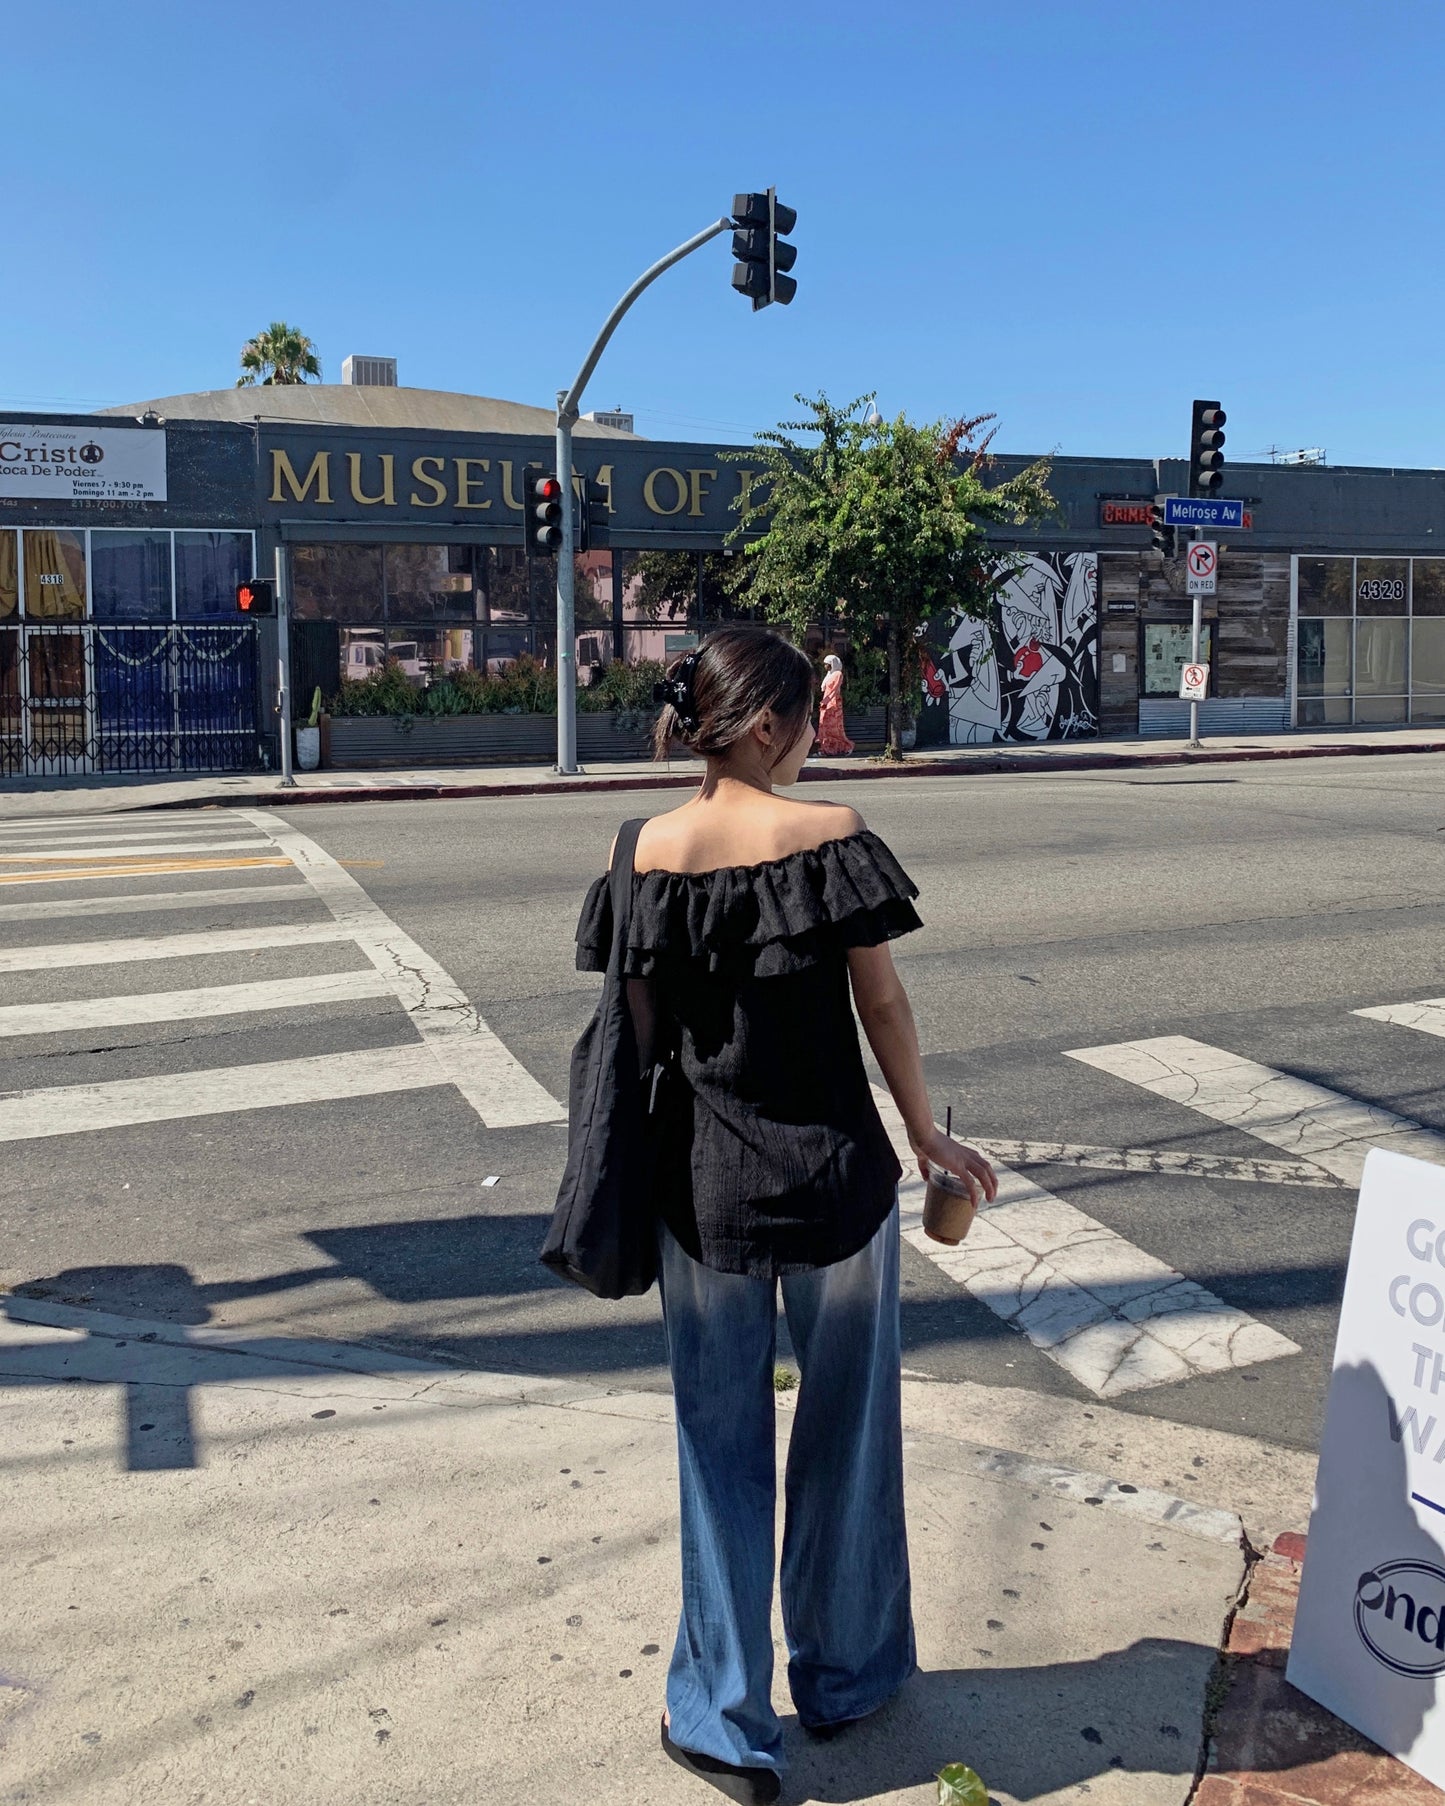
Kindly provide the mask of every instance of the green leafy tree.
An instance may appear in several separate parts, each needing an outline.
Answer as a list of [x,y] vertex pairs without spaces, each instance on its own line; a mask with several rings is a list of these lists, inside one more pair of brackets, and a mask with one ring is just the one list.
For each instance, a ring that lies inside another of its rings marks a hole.
[[757,435],[756,450],[726,455],[759,471],[751,487],[733,503],[741,517],[728,538],[746,554],[736,561],[752,602],[801,641],[811,627],[832,619],[865,644],[880,637],[888,655],[888,758],[900,758],[906,684],[917,676],[920,635],[929,617],[948,605],[977,616],[986,615],[999,581],[988,553],[988,527],[1034,525],[1058,511],[1048,488],[1050,461],[1040,459],[1008,479],[992,482],[991,432],[978,436],[993,415],[916,425],[903,416],[883,421],[871,408],[871,394],[840,408],[820,394],[816,399],[796,396],[810,417]]
[[263,386],[299,385],[310,379],[321,379],[321,367],[315,348],[308,337],[282,321],[277,321],[245,343],[239,358],[242,374],[237,380],[236,387],[257,384]]

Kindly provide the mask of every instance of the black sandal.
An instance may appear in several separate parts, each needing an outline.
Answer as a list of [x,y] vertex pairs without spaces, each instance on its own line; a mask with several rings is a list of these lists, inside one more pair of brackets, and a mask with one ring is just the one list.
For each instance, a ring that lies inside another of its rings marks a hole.
[[661,1723],[661,1742],[663,1750],[674,1762],[700,1780],[706,1781],[740,1806],[773,1806],[781,1794],[781,1778],[775,1770],[753,1766],[737,1766],[703,1754],[687,1751],[671,1739],[665,1715]]

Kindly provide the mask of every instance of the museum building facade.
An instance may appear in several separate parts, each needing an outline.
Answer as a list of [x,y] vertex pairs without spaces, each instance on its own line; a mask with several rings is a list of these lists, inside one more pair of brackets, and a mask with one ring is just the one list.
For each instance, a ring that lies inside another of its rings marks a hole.
[[[274,626],[237,615],[236,585],[288,555],[297,695],[324,694],[392,664],[418,686],[461,669],[499,670],[522,654],[555,662],[554,563],[522,551],[523,470],[552,462],[551,418],[542,409],[420,390],[311,385],[167,397],[98,415],[0,416],[0,777],[72,770],[241,769],[275,761]],[[1219,591],[1205,602],[1206,732],[1445,721],[1445,472],[1232,464],[1225,487],[1246,502],[1245,528],[1219,535]],[[1055,457],[1051,484],[1060,512],[1043,527],[993,542],[1008,560],[991,620],[944,614],[930,625],[915,711],[921,744],[1184,732],[1177,676],[1190,644],[1183,566],[1152,551],[1147,514],[1154,495],[1185,490],[1184,460]],[[653,441],[584,420],[575,441],[576,473],[600,482],[608,502],[608,545],[577,555],[577,658],[584,677],[609,661],[667,657],[735,613],[722,580],[736,498],[753,477],[748,447]],[[1000,477],[1027,460],[1000,456]]]

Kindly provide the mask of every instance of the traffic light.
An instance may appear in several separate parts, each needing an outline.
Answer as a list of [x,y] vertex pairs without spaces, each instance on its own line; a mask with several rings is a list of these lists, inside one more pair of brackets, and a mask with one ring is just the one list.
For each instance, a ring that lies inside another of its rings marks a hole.
[[1165,524],[1165,498],[1160,497],[1155,500],[1151,510],[1151,535],[1153,548],[1163,559],[1170,560],[1177,556],[1177,528]]
[[1190,496],[1208,497],[1218,493],[1223,485],[1223,456],[1225,412],[1217,401],[1194,400],[1192,412],[1190,462]]
[[253,578],[237,584],[236,603],[239,612],[255,617],[275,615],[275,591],[273,581],[265,579]]
[[556,475],[546,471],[541,465],[527,465],[524,472],[524,542],[527,552],[539,555],[552,555],[558,552],[562,543],[562,487]]
[[755,311],[773,302],[786,305],[795,297],[797,280],[786,274],[796,262],[797,246],[781,241],[795,229],[797,212],[777,200],[774,188],[762,193],[734,195],[732,219],[734,223],[732,285],[749,298]]
[[607,486],[592,478],[583,478],[582,485],[578,541],[579,550],[583,552],[604,548],[609,544],[610,491]]

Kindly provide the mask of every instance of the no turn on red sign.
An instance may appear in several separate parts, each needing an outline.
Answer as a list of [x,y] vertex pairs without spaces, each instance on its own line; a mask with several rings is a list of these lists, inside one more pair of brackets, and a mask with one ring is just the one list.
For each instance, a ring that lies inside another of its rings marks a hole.
[[1207,699],[1209,670],[1207,665],[1200,663],[1185,663],[1181,671],[1180,698],[1184,700],[1201,701]]
[[1191,595],[1212,595],[1216,593],[1218,562],[1218,548],[1216,542],[1198,541],[1189,544],[1186,551],[1187,593]]

